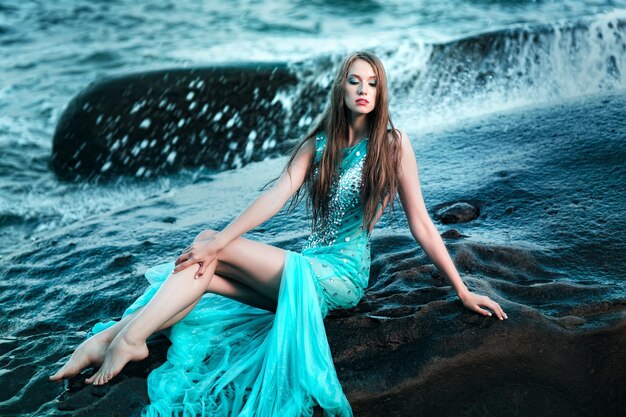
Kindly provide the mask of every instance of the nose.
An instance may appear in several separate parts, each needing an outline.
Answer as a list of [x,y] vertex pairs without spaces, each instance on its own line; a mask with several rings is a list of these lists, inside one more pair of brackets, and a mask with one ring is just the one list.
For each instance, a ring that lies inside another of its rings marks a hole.
[[367,93],[367,86],[363,84],[362,83],[359,87],[358,91],[357,91],[359,95],[361,95]]

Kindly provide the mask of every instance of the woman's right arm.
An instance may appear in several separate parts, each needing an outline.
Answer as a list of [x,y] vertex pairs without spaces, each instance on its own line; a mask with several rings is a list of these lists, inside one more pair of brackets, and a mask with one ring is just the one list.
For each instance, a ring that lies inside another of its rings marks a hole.
[[206,239],[198,238],[178,257],[174,271],[176,273],[196,263],[202,265],[196,274],[196,278],[202,276],[208,265],[216,259],[218,252],[236,238],[263,223],[280,211],[287,201],[303,184],[309,166],[313,161],[315,154],[315,137],[305,142],[296,155],[290,166],[282,174],[274,186],[260,195],[255,201],[224,229],[220,232],[212,235]]
[[220,232],[214,236],[218,241],[221,247],[227,246],[229,242],[260,225],[272,217],[279,212],[293,194],[299,189],[304,182],[308,168],[313,161],[315,154],[315,138],[313,137],[305,142],[296,155],[290,167],[284,171],[273,187],[262,193],[256,200],[225,228]]

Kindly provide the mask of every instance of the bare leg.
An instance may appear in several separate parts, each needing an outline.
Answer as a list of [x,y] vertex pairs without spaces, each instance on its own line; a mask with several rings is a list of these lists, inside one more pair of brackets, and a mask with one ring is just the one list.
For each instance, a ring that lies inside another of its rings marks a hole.
[[99,385],[104,384],[120,372],[127,362],[145,359],[148,354],[146,339],[177,314],[184,310],[198,300],[208,288],[214,274],[218,261],[216,258],[207,268],[205,273],[200,279],[193,279],[199,266],[196,264],[168,277],[150,301],[118,334],[111,343],[106,353],[102,366],[93,376],[84,381],[89,384]]
[[84,381],[89,384],[99,385],[104,384],[120,372],[127,362],[142,360],[148,356],[148,349],[146,343],[147,338],[170,319],[200,298],[204,293],[214,273],[217,262],[217,258],[208,266],[205,274],[200,279],[193,279],[199,266],[195,264],[175,274],[169,276],[150,301],[118,334],[110,344],[101,367],[94,375]]
[[[272,246],[239,237],[229,244],[221,253],[221,257],[210,265],[201,279],[194,280],[193,276],[198,268],[197,264],[169,277],[145,308],[127,317],[125,321],[110,328],[108,333],[102,332],[101,339],[95,339],[91,346],[80,346],[62,370],[50,378],[58,380],[75,374],[90,363],[102,363],[101,367],[95,375],[85,381],[89,383],[105,383],[118,373],[128,361],[143,359],[148,354],[145,340],[154,332],[169,327],[181,319],[195,306],[205,289],[254,306],[275,312],[285,255],[283,250]],[[229,278],[225,279],[214,274],[216,269],[218,263]],[[144,312],[151,306],[150,313],[144,317]],[[108,344],[106,355],[101,354]],[[160,309],[161,304],[167,308]]]
[[[80,344],[65,365],[48,379],[59,382],[65,379],[76,375],[83,369],[91,365],[102,365],[106,352],[113,339],[140,313],[145,306],[124,317],[116,324],[94,335]],[[274,312],[276,308],[276,302],[261,294],[252,288],[238,281],[220,275],[214,274],[207,291],[216,294],[221,295],[252,306]],[[156,332],[169,328],[184,318],[195,306],[200,299],[200,298],[160,326]]]
[[[55,374],[50,376],[48,380],[59,382],[66,378],[72,377],[77,374],[83,369],[91,365],[98,365],[102,364],[107,350],[112,341],[123,328],[144,308],[140,307],[138,310],[124,317],[114,325],[92,336],[83,342],[78,346],[64,366],[58,370]],[[187,308],[176,315],[163,325],[156,331],[160,331],[171,326],[180,320],[194,308],[199,299]]]

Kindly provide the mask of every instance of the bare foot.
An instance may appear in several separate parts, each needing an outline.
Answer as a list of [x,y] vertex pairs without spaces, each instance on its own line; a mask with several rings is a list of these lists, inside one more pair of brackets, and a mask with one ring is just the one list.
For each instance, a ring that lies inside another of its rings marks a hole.
[[92,364],[101,364],[104,360],[107,349],[111,341],[109,337],[102,333],[98,333],[84,341],[77,347],[69,359],[62,368],[57,371],[54,375],[49,376],[50,381],[59,382],[66,378],[72,377],[77,374],[83,369]]
[[120,372],[125,365],[130,361],[139,361],[145,359],[149,354],[147,346],[144,340],[138,343],[127,339],[124,330],[114,338],[107,351],[102,365],[96,373],[85,381],[86,384],[100,385],[107,383]]

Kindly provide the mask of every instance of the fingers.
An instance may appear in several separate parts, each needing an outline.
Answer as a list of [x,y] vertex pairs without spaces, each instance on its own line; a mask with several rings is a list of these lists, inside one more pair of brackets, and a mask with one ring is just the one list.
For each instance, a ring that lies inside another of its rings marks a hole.
[[177,265],[182,262],[186,260],[189,256],[193,247],[193,243],[192,243],[183,250],[175,262],[175,265]]
[[508,317],[504,311],[500,306],[499,304],[495,303],[495,304],[500,315],[501,319],[508,319]]
[[[470,292],[470,296],[464,298],[463,303],[467,308],[480,314],[484,316],[491,316],[493,315],[488,309],[492,310],[500,320],[508,319],[508,317],[504,311],[499,304],[492,300],[488,297],[484,295],[479,295],[471,293]],[[487,307],[485,308],[480,308],[482,307]]]
[[[508,319],[508,317],[504,312],[500,305],[494,301],[490,299],[489,298],[489,302],[486,306],[495,312],[496,316],[501,320]],[[491,316],[491,312],[489,315]]]
[[188,257],[191,253],[191,247],[188,247],[184,250],[183,250],[179,256],[179,259],[184,257]]
[[200,263],[200,267],[198,271],[196,273],[194,277],[194,279],[198,279],[201,278],[206,270],[208,263],[206,262],[202,262],[204,263]]
[[180,255],[175,262],[175,265],[178,265],[183,262],[187,260],[192,258],[192,256],[190,252],[188,252]]
[[476,311],[480,312],[482,315],[487,316],[491,316],[492,314],[491,312],[485,309],[477,307],[477,309]]
[[486,296],[478,296],[471,301],[473,301],[468,307],[473,310],[485,316],[490,316],[494,315],[487,309],[480,307],[485,307],[493,311],[497,317],[501,320],[508,319],[508,317],[504,311],[498,303],[492,300]]
[[197,261],[192,259],[188,259],[178,264],[173,271],[173,273],[177,273],[190,266],[197,262]]

